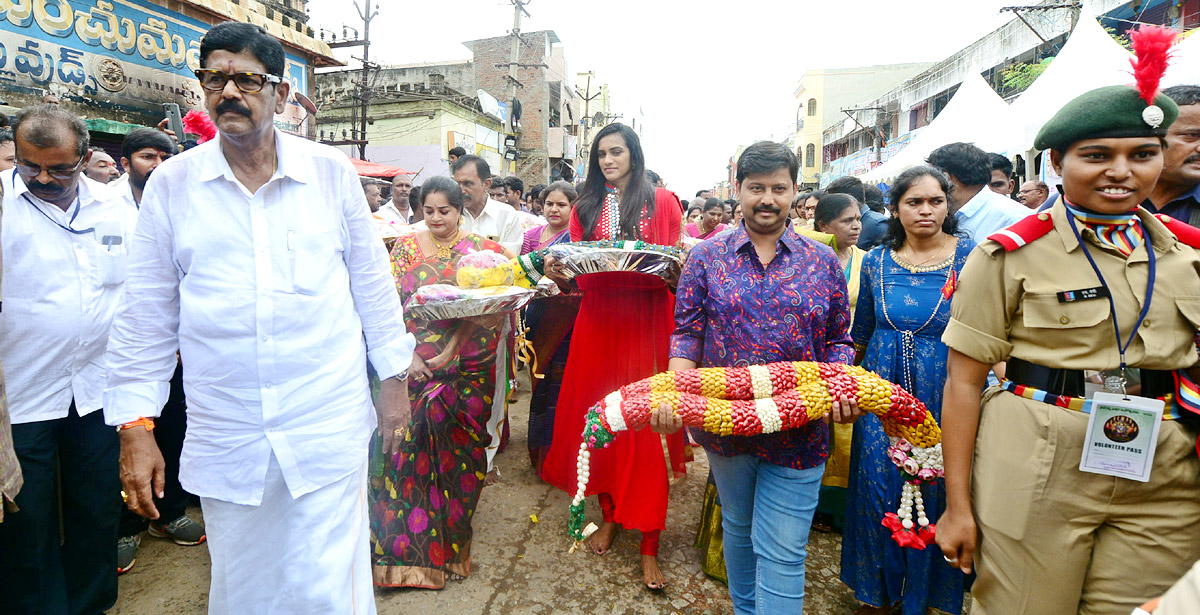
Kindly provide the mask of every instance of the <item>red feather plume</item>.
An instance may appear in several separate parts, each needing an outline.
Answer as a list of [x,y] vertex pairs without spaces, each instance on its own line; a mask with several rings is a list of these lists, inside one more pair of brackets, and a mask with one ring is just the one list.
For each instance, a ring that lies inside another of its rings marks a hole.
[[1143,25],[1128,34],[1137,58],[1131,60],[1136,86],[1140,96],[1148,105],[1152,105],[1157,94],[1161,79],[1167,68],[1170,56],[1170,51],[1178,35],[1176,31],[1156,26]]
[[[194,134],[199,136],[198,143],[204,143],[215,138],[217,134],[217,129],[210,118],[206,113],[195,110],[190,110],[182,119],[186,134]],[[182,139],[182,135],[178,135],[178,138]]]

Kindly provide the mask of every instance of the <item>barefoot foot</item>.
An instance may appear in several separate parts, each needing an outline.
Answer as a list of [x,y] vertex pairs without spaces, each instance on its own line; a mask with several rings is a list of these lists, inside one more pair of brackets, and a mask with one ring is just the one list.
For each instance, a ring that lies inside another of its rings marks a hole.
[[599,529],[591,535],[587,541],[587,545],[592,552],[598,555],[603,555],[608,552],[614,539],[617,529],[616,523],[605,522]]
[[498,466],[493,468],[487,474],[484,481],[484,485],[487,486],[495,485],[501,481],[501,474]]
[[647,588],[653,590],[661,590],[667,586],[667,581],[658,564],[657,558],[653,556],[642,555],[641,559],[643,574],[643,580]]

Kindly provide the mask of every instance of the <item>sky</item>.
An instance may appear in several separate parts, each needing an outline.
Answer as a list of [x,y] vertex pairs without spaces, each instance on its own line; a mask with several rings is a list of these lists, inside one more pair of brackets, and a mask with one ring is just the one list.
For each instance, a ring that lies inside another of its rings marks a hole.
[[[1013,18],[1011,13],[999,14],[1000,7],[1012,4],[1011,0],[745,0],[728,1],[696,0],[532,0],[526,7],[532,17],[522,17],[522,31],[554,30],[563,43],[570,73],[594,71],[597,81],[609,84],[614,110],[628,118],[642,112],[643,145],[648,167],[662,175],[670,188],[685,198],[726,178],[727,166],[737,147],[765,139],[783,140],[794,123],[796,102],[793,92],[804,70],[941,60]],[[385,65],[471,59],[462,41],[506,35],[513,27],[513,5],[499,0],[413,1],[383,0],[371,25],[371,60]],[[309,0],[310,26],[341,32],[343,24],[362,29],[352,0]],[[343,62],[361,54],[360,47],[335,51]]]

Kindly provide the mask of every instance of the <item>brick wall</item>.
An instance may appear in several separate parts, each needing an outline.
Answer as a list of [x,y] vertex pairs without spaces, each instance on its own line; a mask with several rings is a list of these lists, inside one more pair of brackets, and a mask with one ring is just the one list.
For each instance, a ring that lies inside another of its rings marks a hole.
[[[549,115],[549,85],[546,69],[540,66],[548,63],[547,54],[551,33],[547,31],[523,33],[518,62],[530,67],[518,67],[516,96],[522,103],[521,131],[518,137],[517,147],[522,159],[518,160],[517,175],[529,186],[538,183],[547,183],[549,176],[547,130]],[[501,101],[511,102],[507,65],[511,57],[511,37],[504,36],[463,43],[473,52],[476,85]]]

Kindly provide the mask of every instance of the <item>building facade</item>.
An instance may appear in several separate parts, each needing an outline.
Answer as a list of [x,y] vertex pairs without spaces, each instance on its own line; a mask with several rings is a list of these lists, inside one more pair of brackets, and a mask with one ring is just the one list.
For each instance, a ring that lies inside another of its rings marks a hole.
[[[402,168],[417,175],[416,182],[420,184],[425,177],[448,174],[447,153],[452,147],[463,147],[468,153],[482,156],[497,175],[513,164],[503,160],[505,129],[499,109],[484,112],[477,93],[462,92],[451,86],[452,82],[460,87],[469,87],[472,72],[469,62],[392,66],[378,72],[369,105],[366,155],[371,161]],[[357,98],[356,80],[346,71],[317,74],[314,100],[321,109],[317,122],[318,139],[335,144],[353,134],[359,125],[360,104]],[[348,155],[357,156],[357,147],[340,146]]]
[[512,35],[463,42],[472,53],[475,85],[495,99],[508,104],[507,113],[519,119],[518,128],[513,131],[516,141],[516,161],[514,173],[528,184],[549,182],[552,178],[572,177],[578,152],[579,102],[568,69],[564,49],[556,46],[561,41],[553,31],[520,32],[515,81],[510,75],[509,67],[512,60]]
[[833,69],[810,69],[801,76],[794,94],[796,101],[796,125],[792,141],[800,164],[799,182],[802,188],[817,188],[822,167],[823,137],[825,128],[849,119],[842,110],[851,108],[864,98],[878,96],[908,78],[929,67],[931,63],[908,63],[902,64]]
[[[228,20],[257,24],[279,39],[285,48],[285,76],[295,91],[307,94],[313,67],[338,64],[327,45],[315,39],[306,23],[305,0],[241,1],[223,0],[29,0],[0,2],[0,96],[9,114],[21,107],[42,102],[44,96],[55,96],[65,108],[85,118],[97,145],[113,149],[128,131],[139,125],[154,126],[164,117],[163,103],[178,103],[182,113],[202,107],[202,91],[192,71],[199,68],[200,39],[211,26]],[[287,110],[277,118],[277,127],[299,135],[308,133],[307,113],[295,102],[289,102]]]
[[[834,122],[823,129],[822,186],[837,177],[864,173],[899,151],[944,108],[970,71],[979,71],[1000,95],[1010,101],[1018,97],[1025,86],[1005,84],[1005,70],[1020,65],[1032,65],[1054,57],[1065,42],[1079,17],[1079,9],[1057,0],[1040,0],[1047,8],[1022,12],[1027,23],[1015,18],[982,38],[879,95],[860,97],[855,106],[864,110],[857,113],[854,121]],[[1091,0],[1091,6],[1100,23],[1115,36],[1120,36],[1140,23],[1160,24],[1182,31],[1200,26],[1200,0]],[[885,137],[882,143],[876,141],[874,128],[879,125]]]

